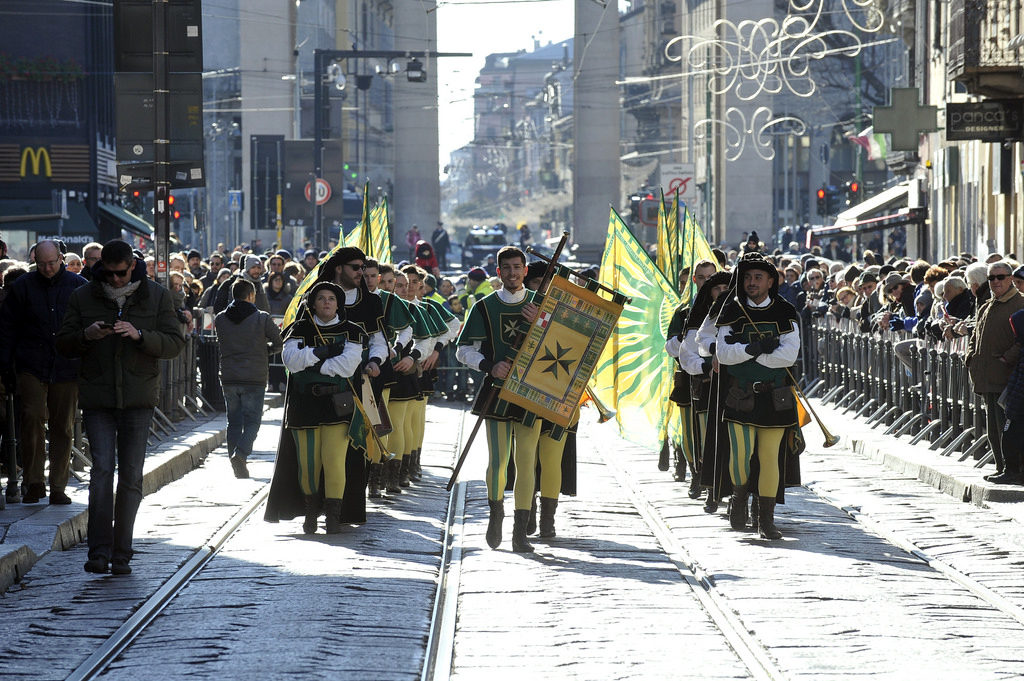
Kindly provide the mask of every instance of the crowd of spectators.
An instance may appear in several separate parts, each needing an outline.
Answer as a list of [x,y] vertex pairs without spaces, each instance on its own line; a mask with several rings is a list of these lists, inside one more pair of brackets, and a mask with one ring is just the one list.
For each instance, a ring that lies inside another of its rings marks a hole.
[[[71,425],[78,406],[74,387],[77,362],[62,360],[51,342],[25,342],[25,338],[53,339],[59,327],[70,292],[93,280],[102,267],[100,243],[88,243],[76,254],[59,241],[41,242],[30,249],[25,260],[8,257],[6,245],[0,240],[0,314],[6,315],[0,350],[0,418],[9,393],[16,398],[16,433],[9,437],[18,443],[18,466],[26,468],[22,485],[8,485],[6,498],[34,503],[49,495],[50,503],[71,503],[64,491],[70,459]],[[184,334],[211,333],[213,316],[226,310],[234,302],[235,283],[243,281],[252,285],[254,308],[281,321],[304,278],[311,273],[326,253],[307,248],[296,255],[285,249],[257,253],[245,245],[230,250],[220,244],[206,258],[200,251],[186,247],[169,254],[167,283],[174,312]],[[447,259],[447,245],[434,251],[429,243],[418,241],[410,256],[430,269],[425,281],[428,296],[438,301],[462,320],[471,304],[501,285],[479,267],[458,276],[442,276],[439,265]],[[474,387],[470,373],[456,364],[452,348],[446,348],[442,358],[439,391],[450,400],[470,401]],[[145,279],[156,280],[154,254],[135,249],[133,254]],[[26,309],[52,310],[51,318],[30,319]],[[271,369],[270,389],[283,389],[283,378]],[[59,289],[61,297],[50,306],[38,302],[39,296],[55,296]],[[48,453],[50,467],[49,481],[42,476]],[[37,416],[25,421],[26,403]],[[28,347],[39,357],[22,357]],[[5,460],[2,474],[11,481]],[[30,274],[20,288],[15,283]],[[48,425],[41,415],[48,412]],[[6,430],[0,419],[0,434]],[[205,320],[195,318],[207,312]],[[402,258],[398,266],[410,262]]]
[[[1023,354],[1024,315],[1013,316],[1024,308],[1024,268],[1014,254],[991,253],[980,258],[967,252],[933,262],[897,256],[882,257],[867,249],[856,261],[828,258],[818,249],[808,253],[775,251],[771,256],[782,277],[780,295],[796,307],[802,319],[802,335],[809,339],[813,320],[831,318],[849,320],[848,328],[866,335],[892,331],[894,353],[910,377],[915,354],[932,344],[945,342],[947,351],[962,354],[973,389],[985,411],[985,434],[996,465],[996,473],[985,478],[996,483],[1024,484],[1021,437],[1007,438],[1004,432],[1017,432],[1014,418],[1024,422],[1024,398],[1017,415],[1006,411],[1008,393],[1024,394],[1024,367],[1017,368]],[[751,242],[742,244],[740,251],[763,248],[753,233]],[[847,250],[833,246],[830,253],[849,257]],[[721,261],[728,263],[731,256],[715,249]]]

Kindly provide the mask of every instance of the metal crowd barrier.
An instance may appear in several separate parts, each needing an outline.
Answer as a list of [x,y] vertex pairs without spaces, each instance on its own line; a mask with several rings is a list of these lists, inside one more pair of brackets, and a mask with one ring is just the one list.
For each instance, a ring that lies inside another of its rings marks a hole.
[[[828,315],[812,319],[803,329],[806,340],[802,361],[807,396],[820,395],[823,402],[832,404],[867,421],[874,428],[885,428],[885,434],[896,437],[909,436],[911,445],[927,440],[930,448],[948,457],[958,452],[960,462],[973,457],[979,467],[993,460],[986,437],[984,400],[975,393],[965,364],[966,338],[938,341],[917,339],[905,332],[862,333],[854,322]],[[899,360],[895,351],[896,343],[909,340],[909,367]]]

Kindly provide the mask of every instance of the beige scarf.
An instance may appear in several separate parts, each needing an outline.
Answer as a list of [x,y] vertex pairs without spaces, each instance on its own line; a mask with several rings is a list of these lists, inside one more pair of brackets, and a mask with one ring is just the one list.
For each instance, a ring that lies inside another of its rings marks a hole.
[[123,309],[128,297],[135,293],[143,280],[138,280],[119,288],[115,288],[108,283],[102,282],[102,289],[106,297],[110,299],[116,303],[119,310]]

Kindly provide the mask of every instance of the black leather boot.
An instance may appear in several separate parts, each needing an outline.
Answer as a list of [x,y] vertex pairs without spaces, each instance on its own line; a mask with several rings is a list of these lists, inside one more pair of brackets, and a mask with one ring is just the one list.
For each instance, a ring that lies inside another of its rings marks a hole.
[[751,529],[755,532],[759,532],[759,516],[760,510],[759,495],[753,494],[755,495],[751,495],[750,512],[750,519]]
[[325,501],[326,529],[326,534],[336,534],[341,532],[343,528],[341,520],[342,500],[338,499],[327,498]]
[[489,520],[486,535],[486,540],[489,547],[495,550],[501,544],[502,538],[502,525],[504,514],[503,501],[497,501],[489,500]]
[[699,477],[695,473],[691,473],[691,478],[688,493],[688,497],[692,499],[698,499],[702,493],[702,489],[700,484]]
[[420,462],[421,454],[422,449],[416,449],[413,453],[412,459],[410,463],[410,479],[415,482],[422,480],[422,470]]
[[534,551],[534,547],[529,542],[527,538],[526,529],[530,513],[528,509],[518,509],[514,511],[514,521],[512,539],[512,550],[517,553],[530,553]]
[[389,495],[402,493],[399,484],[399,473],[401,466],[401,461],[397,459],[391,459],[384,463],[384,470],[383,468],[385,490]]
[[555,522],[555,515],[558,503],[558,500],[554,498],[540,497],[540,537],[545,538],[556,537]]
[[731,499],[729,509],[730,522],[732,529],[741,531],[746,529],[748,521],[748,485],[734,485]]
[[776,503],[775,498],[764,497],[760,497],[759,502],[759,536],[765,539],[776,540],[782,538],[782,533],[779,531],[774,522],[774,511]]
[[673,445],[674,468],[673,473],[673,477],[676,482],[685,482],[687,471],[687,462],[681,449],[677,446]]
[[376,464],[370,464],[367,477],[368,481],[368,498],[381,498],[382,474],[383,464],[378,463]]
[[305,495],[304,500],[305,516],[303,524],[303,530],[305,534],[314,534],[317,530],[319,510],[319,500],[317,495]]
[[402,458],[399,470],[399,486],[402,488],[408,488],[411,484],[410,476],[411,462],[414,455],[410,455]]
[[712,514],[718,511],[719,501],[713,497],[713,490],[709,488],[707,497],[703,509],[705,513]]
[[533,535],[537,530],[537,499],[535,494],[531,502],[531,506],[529,520],[527,527],[527,535]]

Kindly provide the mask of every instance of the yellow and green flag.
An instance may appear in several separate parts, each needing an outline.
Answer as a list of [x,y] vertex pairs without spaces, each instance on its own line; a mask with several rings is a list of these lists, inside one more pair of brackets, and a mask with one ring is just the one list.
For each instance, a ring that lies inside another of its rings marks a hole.
[[[692,268],[695,263],[705,259],[715,263],[716,268],[720,268],[709,243],[703,231],[684,203],[679,234],[679,246],[680,254],[677,271],[685,267]],[[680,294],[682,303],[691,303],[697,292],[691,277],[687,286]]]
[[599,278],[602,283],[619,291],[633,300],[625,307],[599,360],[594,375],[596,393],[603,403],[616,410],[616,417],[622,436],[631,441],[655,450],[660,449],[665,436],[668,396],[672,390],[673,360],[665,351],[665,332],[680,299],[675,287],[662,273],[616,212],[612,208]]
[[366,252],[365,246],[366,236],[369,230],[367,226],[370,218],[370,213],[368,201],[368,184],[364,186],[362,211],[359,222],[347,236],[340,232],[339,244],[357,247]]
[[372,258],[382,263],[392,261],[392,247],[390,235],[390,218],[388,201],[386,196],[369,212],[368,228],[365,235],[363,249],[368,258]]
[[665,277],[673,284],[677,283],[681,257],[678,211],[678,194],[675,194],[670,208],[666,206],[663,192],[660,199],[657,226],[657,265]]

